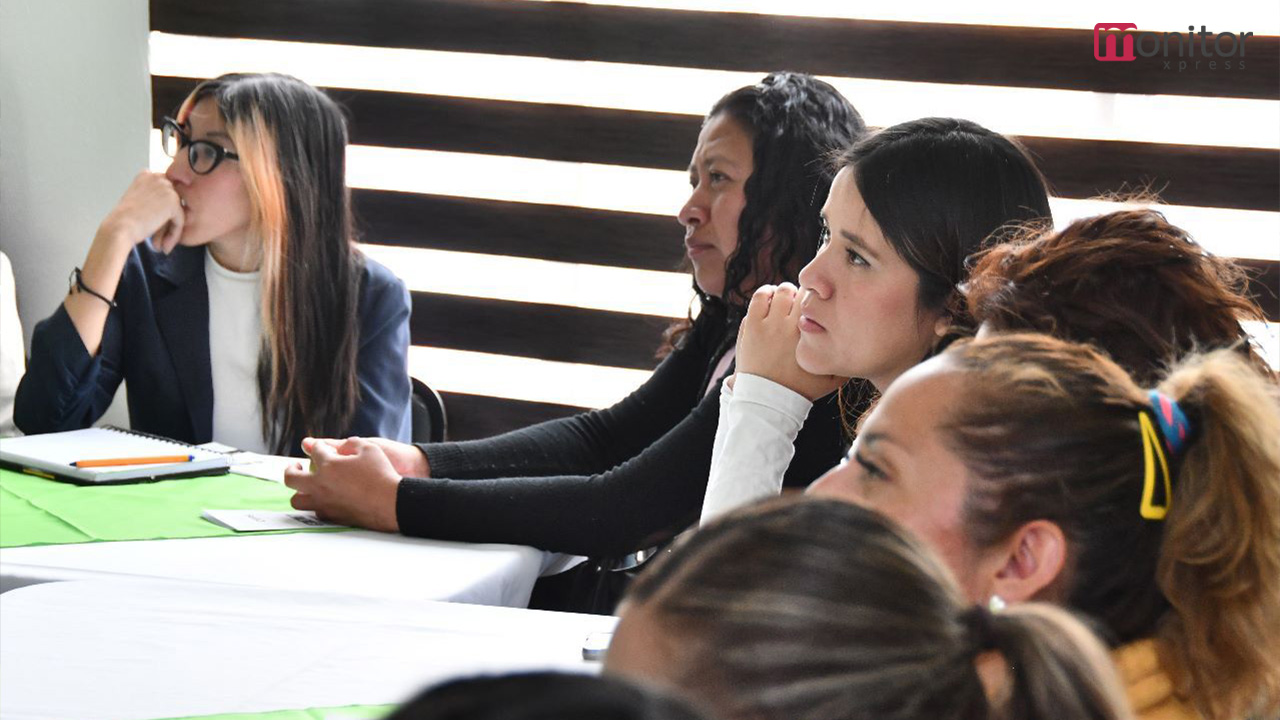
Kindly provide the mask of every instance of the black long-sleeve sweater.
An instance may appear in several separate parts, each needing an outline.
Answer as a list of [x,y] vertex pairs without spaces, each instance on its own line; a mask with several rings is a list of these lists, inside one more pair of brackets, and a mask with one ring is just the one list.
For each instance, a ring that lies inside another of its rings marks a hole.
[[[684,343],[669,355],[641,387],[612,407],[546,422],[484,440],[420,445],[431,467],[432,478],[404,478],[398,489],[397,516],[402,534],[455,541],[525,544],[552,551],[599,557],[618,557],[665,541],[697,521],[705,493],[719,409],[718,388],[704,394],[711,371],[728,346],[728,328],[704,315],[692,328]],[[840,460],[844,449],[837,401],[834,394],[816,402],[796,441],[796,453],[783,480],[786,487],[805,487]]]

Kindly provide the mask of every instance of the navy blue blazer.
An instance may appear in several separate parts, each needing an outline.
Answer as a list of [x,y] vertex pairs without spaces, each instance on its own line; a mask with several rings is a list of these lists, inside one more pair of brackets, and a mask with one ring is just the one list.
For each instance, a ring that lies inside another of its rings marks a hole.
[[[34,328],[27,371],[15,396],[14,422],[28,434],[87,428],[107,410],[122,379],[126,384],[131,428],[192,443],[212,441],[213,394],[209,346],[209,301],[204,269],[205,248],[177,247],[168,257],[141,242],[127,259],[116,295],[118,307],[109,313],[98,355],[90,356],[63,305]],[[359,344],[357,367],[360,396],[353,421],[345,435],[376,436],[408,441],[411,433],[410,384],[407,368],[410,298],[402,282],[381,264],[365,257],[359,308]],[[292,454],[300,455],[299,436],[288,445]]]

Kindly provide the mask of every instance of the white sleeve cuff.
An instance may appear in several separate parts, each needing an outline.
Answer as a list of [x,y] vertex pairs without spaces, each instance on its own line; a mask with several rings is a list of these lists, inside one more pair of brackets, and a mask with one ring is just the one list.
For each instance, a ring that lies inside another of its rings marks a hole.
[[778,383],[760,376],[738,373],[735,383],[735,391],[730,395],[739,402],[747,402],[764,406],[781,413],[799,424],[803,423],[814,404],[802,395]]
[[731,510],[767,497],[776,496],[780,491],[786,471],[795,452],[794,442],[812,405],[807,399],[779,384],[760,377],[738,373],[731,395],[722,391],[720,416],[713,448],[711,471],[705,496],[701,520],[705,523]]

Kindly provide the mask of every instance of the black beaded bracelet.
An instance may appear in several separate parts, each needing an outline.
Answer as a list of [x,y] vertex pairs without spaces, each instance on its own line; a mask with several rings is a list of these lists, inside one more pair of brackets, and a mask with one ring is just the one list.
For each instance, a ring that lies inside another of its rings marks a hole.
[[107,304],[113,309],[118,307],[116,302],[108,298],[84,284],[82,278],[82,272],[80,268],[75,267],[69,279],[70,290],[77,292],[85,292],[101,300]]

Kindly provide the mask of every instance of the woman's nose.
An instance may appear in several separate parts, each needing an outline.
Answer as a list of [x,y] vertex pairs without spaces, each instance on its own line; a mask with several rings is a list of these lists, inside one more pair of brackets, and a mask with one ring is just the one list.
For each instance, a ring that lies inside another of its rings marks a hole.
[[692,230],[707,221],[707,211],[700,192],[694,187],[689,198],[679,212],[677,216],[679,223],[688,230]]
[[187,152],[179,151],[174,156],[164,174],[167,179],[176,184],[189,184],[194,174],[191,170],[187,158]]
[[824,300],[830,297],[831,291],[831,285],[826,279],[823,266],[828,247],[819,248],[818,254],[801,271],[799,275],[801,290],[802,303],[808,300],[808,295],[812,294]]

